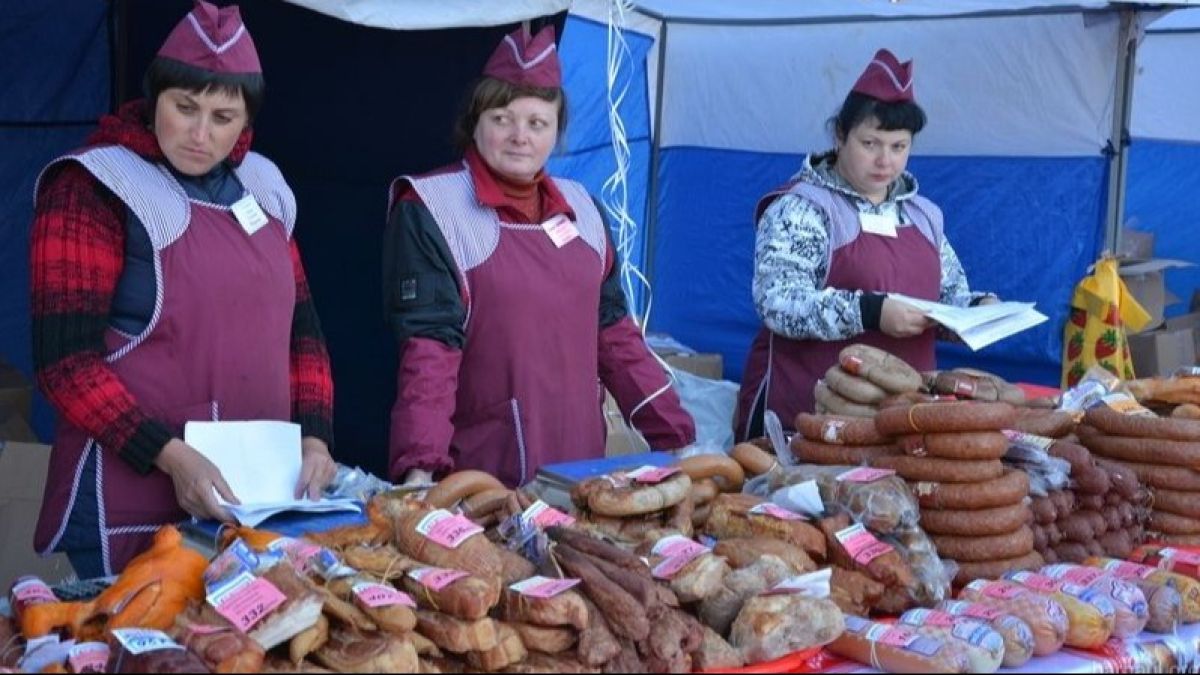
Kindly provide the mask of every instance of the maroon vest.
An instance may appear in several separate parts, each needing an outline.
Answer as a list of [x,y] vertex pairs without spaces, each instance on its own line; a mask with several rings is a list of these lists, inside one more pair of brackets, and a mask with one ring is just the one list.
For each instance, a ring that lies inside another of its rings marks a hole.
[[405,177],[433,216],[456,262],[466,302],[465,342],[458,377],[450,453],[457,469],[481,469],[514,486],[529,482],[541,465],[604,455],[604,431],[598,375],[598,324],[596,315],[604,273],[607,241],[603,220],[585,189],[573,181],[553,179],[575,214],[579,237],[558,249],[540,225],[501,223],[494,209],[479,204],[467,169],[419,178]]
[[[181,439],[186,421],[291,419],[290,343],[296,284],[288,245],[295,218],[295,200],[275,165],[252,152],[235,171],[240,181],[268,215],[269,223],[249,236],[226,207],[187,199],[182,187],[165,168],[147,162],[123,147],[107,146],[64,157],[51,164],[75,160],[115,194],[145,226],[153,244],[157,295],[154,316],[141,334],[132,336],[110,329],[106,335],[107,362],[147,415],[166,424]],[[34,545],[45,554],[58,548],[79,490],[79,482],[90,455],[95,455],[100,538],[106,572],[116,572],[148,545],[159,525],[185,520],[187,515],[178,505],[171,478],[156,469],[144,476],[84,431],[60,419],[50,462],[46,488]]]
[[[941,273],[940,248],[943,237],[941,211],[926,198],[915,196],[901,202],[904,221],[895,238],[862,232],[856,207],[842,194],[804,182],[797,182],[764,196],[757,207],[756,222],[774,200],[785,194],[796,194],[808,200],[824,213],[830,228],[827,271],[824,287],[869,292],[893,292],[935,301],[940,297]],[[757,402],[765,396],[765,409],[774,410],[786,428],[792,428],[797,413],[814,411],[814,385],[837,360],[839,352],[848,345],[857,343],[873,345],[900,357],[921,371],[935,368],[935,333],[933,329],[913,338],[894,338],[874,329],[844,341],[789,340],[762,327],[754,339],[743,376],[736,418],[736,437],[745,438]]]

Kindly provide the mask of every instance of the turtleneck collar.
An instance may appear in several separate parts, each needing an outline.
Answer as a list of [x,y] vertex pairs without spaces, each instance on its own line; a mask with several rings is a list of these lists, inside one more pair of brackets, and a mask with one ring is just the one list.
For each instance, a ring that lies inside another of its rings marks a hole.
[[540,223],[559,214],[567,214],[574,218],[573,212],[543,168],[530,183],[520,183],[500,175],[490,168],[473,145],[467,150],[465,159],[473,181],[477,198],[482,205],[496,209],[503,221],[515,223]]

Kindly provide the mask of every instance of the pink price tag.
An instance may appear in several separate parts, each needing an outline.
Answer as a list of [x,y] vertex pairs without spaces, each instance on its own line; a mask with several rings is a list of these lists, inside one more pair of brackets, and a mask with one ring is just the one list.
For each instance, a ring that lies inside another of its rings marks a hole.
[[573,222],[566,216],[561,214],[551,219],[542,223],[542,227],[556,247],[561,248],[581,235]]
[[416,609],[416,604],[410,596],[391,587],[377,583],[363,582],[353,585],[352,591],[357,599],[366,607],[373,608],[387,607],[399,605]]
[[709,552],[706,547],[682,535],[673,535],[663,539],[656,543],[652,550],[652,554],[666,558],[652,569],[652,576],[659,579],[672,579],[685,567],[696,558]]
[[510,589],[524,596],[543,599],[552,598],[572,588],[580,583],[580,579],[556,579],[540,576],[536,576],[529,579],[510,585]]
[[1013,584],[985,582],[985,580],[980,587],[975,587],[976,581],[969,585],[973,590],[981,591],[985,597],[1006,600],[1017,598],[1024,592],[1020,586]]
[[876,558],[893,550],[891,546],[878,540],[859,523],[836,533],[835,537],[845,548],[850,556],[859,564],[866,565]]
[[861,467],[848,471],[837,476],[836,480],[845,482],[864,483],[871,483],[895,474],[894,470]]
[[1004,614],[1000,610],[977,603],[967,603],[966,607],[962,611],[962,616],[984,620],[989,622],[1001,617]]
[[804,516],[779,506],[772,503],[762,503],[750,509],[749,513],[769,516],[778,519],[788,521],[807,520]]
[[1030,448],[1035,448],[1044,451],[1048,451],[1055,441],[1050,438],[1034,435],[1029,433],[1012,430],[1003,430],[1002,433],[1011,443],[1021,445]]
[[456,549],[465,541],[471,537],[484,531],[483,528],[468,520],[465,516],[438,509],[424,517],[416,527],[417,531],[432,541],[447,548]]
[[866,633],[866,639],[897,647],[906,647],[915,642],[918,636],[913,632],[905,628],[883,624],[874,624]]
[[254,577],[249,582],[241,581],[233,583],[209,597],[209,601],[221,615],[228,619],[243,633],[247,632],[271,612],[285,602],[286,598],[275,586],[265,579]]
[[1047,575],[1056,579],[1083,586],[1090,586],[1104,577],[1106,572],[1095,568],[1082,567],[1067,565],[1055,565],[1042,571]]
[[427,588],[434,591],[440,591],[458,580],[470,576],[466,571],[428,567],[410,569],[408,576]]
[[35,577],[30,577],[17,582],[12,588],[11,592],[14,600],[25,605],[33,605],[57,602],[57,598],[46,583]]
[[1187,565],[1195,565],[1200,566],[1200,554],[1180,550],[1173,548],[1164,548],[1158,553],[1163,559],[1173,561],[1178,564]]
[[1006,575],[1006,578],[1043,593],[1056,593],[1063,591],[1063,584],[1051,578],[1041,574],[1026,572],[1016,572]]
[[923,626],[942,627],[950,628],[954,627],[956,622],[954,616],[945,612],[935,610],[921,609],[915,609],[906,613],[901,618],[901,622],[910,625],[919,627]]
[[557,526],[569,527],[576,522],[574,518],[551,507],[539,499],[522,514],[523,521],[541,529]]
[[675,474],[679,473],[679,467],[662,467],[644,466],[626,473],[628,477],[641,484],[656,484]]
[[1147,579],[1154,574],[1157,570],[1149,566],[1117,560],[1109,560],[1104,565],[1104,569],[1112,573],[1120,579],[1139,579],[1143,580]]
[[68,661],[71,673],[102,673],[107,672],[107,664],[110,652],[110,647],[106,643],[92,642],[76,644],[69,650]]

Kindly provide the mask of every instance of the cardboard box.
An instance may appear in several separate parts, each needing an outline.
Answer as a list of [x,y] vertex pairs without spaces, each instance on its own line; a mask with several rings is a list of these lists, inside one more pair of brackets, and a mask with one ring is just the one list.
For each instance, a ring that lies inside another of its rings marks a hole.
[[1165,327],[1161,329],[1129,336],[1129,344],[1132,356],[1135,375],[1140,378],[1169,375],[1183,367],[1190,367],[1196,365],[1196,332],[1190,327],[1173,328]]
[[1194,340],[1194,347],[1196,356],[1200,358],[1200,311],[1193,310],[1192,312],[1168,319],[1163,327],[1167,330],[1175,330],[1188,329],[1192,331]]
[[606,456],[610,457],[640,453],[650,451],[641,434],[627,425],[617,404],[611,393],[606,392],[606,397],[603,409],[606,427]]
[[32,385],[24,375],[12,365],[0,360],[0,420],[14,413],[24,420],[27,424],[31,424],[32,403]]
[[1195,266],[1187,261],[1168,259],[1150,259],[1148,260],[1122,260],[1119,273],[1129,292],[1151,316],[1151,321],[1141,332],[1153,330],[1163,325],[1165,307],[1180,300],[1166,291],[1164,272],[1169,269]]
[[701,377],[719,380],[723,378],[723,359],[721,355],[713,353],[696,353],[694,354],[682,354],[660,355],[672,368],[676,368]]
[[1151,232],[1146,232],[1125,227],[1121,229],[1120,242],[1117,254],[1120,258],[1139,259],[1150,259],[1154,257],[1155,234]]
[[0,588],[6,592],[14,578],[30,574],[39,576],[48,583],[55,584],[75,575],[65,555],[58,554],[42,559],[33,550],[33,534],[41,504],[50,453],[50,446],[30,443],[4,442],[0,444]]

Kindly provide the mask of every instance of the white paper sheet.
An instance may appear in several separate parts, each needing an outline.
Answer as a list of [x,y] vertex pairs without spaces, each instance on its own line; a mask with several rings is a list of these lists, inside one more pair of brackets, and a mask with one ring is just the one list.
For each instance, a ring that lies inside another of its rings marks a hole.
[[955,333],[974,351],[1010,336],[1040,324],[1049,318],[1037,311],[1034,304],[1009,301],[964,308],[933,302],[894,293],[888,296],[920,309],[930,318]]
[[253,527],[275,514],[287,511],[321,512],[358,510],[357,504],[348,499],[310,501],[306,499],[295,499],[294,494],[302,470],[301,434],[300,427],[293,423],[273,421],[236,421],[232,422],[188,422],[185,426],[184,440],[216,465],[241,505],[228,505],[218,494],[218,498],[242,524]]

